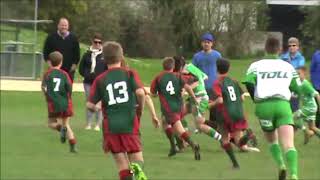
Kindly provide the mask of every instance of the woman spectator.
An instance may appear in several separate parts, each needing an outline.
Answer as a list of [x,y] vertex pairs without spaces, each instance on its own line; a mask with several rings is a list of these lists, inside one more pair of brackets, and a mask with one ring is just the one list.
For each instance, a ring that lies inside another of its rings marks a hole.
[[[102,54],[102,38],[101,34],[96,33],[92,38],[91,43],[91,45],[87,51],[83,56],[80,63],[79,67],[79,71],[80,75],[84,77],[83,83],[86,97],[86,101],[87,101],[90,94],[90,89],[93,82],[95,78],[105,71],[107,67],[104,63],[103,57]],[[102,113],[101,108],[99,108],[100,110],[96,112],[92,112],[86,109],[86,116],[87,124],[85,128],[87,130],[93,129],[92,128],[92,120],[95,113],[96,120],[96,124],[93,130],[100,131],[100,128],[102,120]]]

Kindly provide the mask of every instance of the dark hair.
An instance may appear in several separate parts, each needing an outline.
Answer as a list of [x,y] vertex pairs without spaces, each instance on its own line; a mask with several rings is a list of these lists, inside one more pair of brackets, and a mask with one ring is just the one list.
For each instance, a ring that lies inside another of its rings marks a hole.
[[61,64],[63,59],[63,55],[59,52],[57,51],[53,51],[55,52],[51,52],[49,55],[49,61],[50,61],[52,66],[55,67]]
[[114,41],[108,41],[103,44],[103,57],[106,64],[114,64],[119,62],[123,60],[124,59],[122,46],[118,43]]
[[174,68],[174,70],[172,71],[176,72],[180,72],[181,70],[185,65],[186,64],[185,59],[183,56],[175,56],[173,57],[175,65]]
[[174,68],[175,64],[174,59],[171,57],[165,57],[162,64],[163,65],[163,69],[166,70],[170,70]]
[[219,73],[220,74],[224,74],[228,72],[229,70],[230,64],[228,60],[221,58],[219,58],[216,63],[217,69],[217,70]]
[[280,49],[280,43],[278,39],[274,37],[268,37],[267,41],[266,39],[265,47],[265,51],[269,54],[277,54]]
[[103,40],[102,34],[98,33],[94,33],[93,38],[92,36],[92,40],[96,39]]

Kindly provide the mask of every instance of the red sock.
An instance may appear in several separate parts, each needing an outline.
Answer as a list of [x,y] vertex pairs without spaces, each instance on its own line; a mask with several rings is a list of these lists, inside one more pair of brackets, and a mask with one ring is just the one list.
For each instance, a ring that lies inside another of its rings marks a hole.
[[125,170],[121,170],[119,173],[120,180],[124,180],[128,179],[128,178],[133,176],[132,172],[128,169],[123,169]]
[[168,137],[172,136],[173,132],[173,128],[171,127],[169,127],[165,129],[165,132]]
[[58,125],[57,123],[56,130],[60,132],[60,131],[62,127],[59,123]]
[[180,138],[186,141],[188,141],[189,137],[189,134],[187,132],[183,132],[185,133],[182,133],[180,137],[182,137]]
[[69,144],[76,144],[76,139],[70,139],[69,142]]

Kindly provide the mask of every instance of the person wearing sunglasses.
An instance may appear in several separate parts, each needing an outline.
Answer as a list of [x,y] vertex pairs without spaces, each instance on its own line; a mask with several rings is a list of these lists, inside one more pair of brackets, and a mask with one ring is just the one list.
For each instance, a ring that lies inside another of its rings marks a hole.
[[[86,97],[86,101],[90,94],[90,89],[93,82],[96,77],[102,73],[107,69],[104,63],[103,57],[102,54],[102,35],[98,33],[95,33],[91,40],[91,45],[87,51],[82,57],[81,62],[80,60],[79,71],[80,75],[84,78],[83,81],[84,88]],[[96,124],[93,130],[100,131],[100,129],[102,118],[102,114],[101,110],[94,112],[92,112],[86,109],[86,117],[87,123],[85,129],[88,130],[92,129],[92,123],[94,114],[96,119]],[[98,105],[99,107],[99,102]]]
[[[288,40],[288,51],[281,55],[281,59],[288,62],[289,62],[298,72],[300,68],[305,66],[305,59],[304,57],[299,50],[299,40],[295,37],[290,37]],[[292,112],[294,112],[298,110],[299,108],[299,102],[298,97],[295,96],[294,93],[290,101]]]

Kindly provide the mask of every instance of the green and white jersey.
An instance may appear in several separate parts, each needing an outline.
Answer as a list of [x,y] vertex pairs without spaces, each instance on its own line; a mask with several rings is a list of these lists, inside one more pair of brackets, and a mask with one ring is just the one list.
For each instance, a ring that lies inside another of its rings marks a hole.
[[313,87],[309,81],[307,80],[303,80],[298,92],[298,94],[299,98],[302,103],[302,105],[301,109],[302,109],[305,111],[312,112],[316,112],[317,110],[317,104],[315,98],[314,98],[318,93]]
[[207,92],[206,92],[204,80],[208,78],[208,76],[198,68],[194,65],[191,63],[187,65],[186,65],[185,69],[190,73],[197,77],[198,81],[198,84],[193,90],[196,96],[203,96],[207,95]]
[[298,87],[301,83],[297,73],[291,64],[280,59],[263,59],[256,62],[252,63],[247,71],[246,76],[244,83],[250,83],[255,85],[255,90],[254,95],[255,101],[260,101],[265,99],[276,98],[287,100],[291,99],[291,92],[290,90],[294,91],[298,91]]

